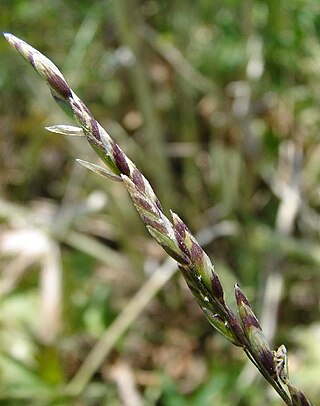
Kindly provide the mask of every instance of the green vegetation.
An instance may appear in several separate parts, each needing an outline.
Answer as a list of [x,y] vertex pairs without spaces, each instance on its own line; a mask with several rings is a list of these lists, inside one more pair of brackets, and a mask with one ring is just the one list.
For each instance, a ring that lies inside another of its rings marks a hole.
[[[93,113],[150,180],[167,210],[170,206],[190,226],[213,259],[228,303],[232,302],[232,285],[236,280],[247,293],[272,348],[284,343],[289,350],[291,381],[313,399],[320,397],[316,380],[320,349],[313,345],[319,332],[318,317],[318,214],[317,77],[319,7],[316,2],[228,2],[223,4],[171,2],[144,2],[135,7],[120,1],[105,5],[97,1],[93,7],[76,10],[57,4],[31,10],[23,1],[5,7],[23,17],[37,12],[44,17],[44,35],[35,42],[19,31],[19,35],[58,62],[73,88],[88,102]],[[68,404],[76,394],[80,404],[138,404],[190,404],[253,405],[259,403],[280,404],[264,385],[246,365],[240,351],[227,343],[207,325],[178,277],[171,262],[164,262],[163,254],[144,232],[121,186],[87,174],[78,166],[70,167],[71,157],[91,158],[81,138],[71,137],[69,150],[58,136],[45,136],[39,127],[66,120],[53,108],[44,88],[20,74],[24,70],[7,55],[8,64],[1,67],[4,101],[3,161],[7,169],[3,174],[1,207],[2,317],[1,359],[3,403],[14,404],[27,399],[30,404]],[[191,267],[209,288],[209,264],[176,215],[170,225],[163,216],[167,232],[157,223],[152,205],[159,206],[149,187],[145,203],[135,192],[132,183],[125,177],[125,183],[149,230],[183,267],[190,267],[185,252],[200,263]],[[57,101],[83,125],[87,138],[114,174],[134,175],[134,168],[108,138],[100,146],[92,136],[97,130],[80,101],[65,103],[70,88],[43,71]],[[245,325],[252,312],[240,289],[236,296],[246,338],[228,329],[224,333],[238,345],[243,345],[259,368],[253,348],[259,335],[260,347],[270,353],[256,323]],[[285,348],[281,346],[275,356],[278,382],[287,385]],[[224,320],[222,289],[215,275],[212,308]],[[187,280],[202,307],[204,299],[188,275]],[[79,135],[75,127],[55,127],[50,130]],[[59,44],[59,35],[64,45],[68,35],[73,41],[65,55]],[[84,163],[95,171],[111,176],[92,164]],[[53,15],[61,31],[48,23]],[[208,312],[209,319],[217,328],[218,319]],[[77,29],[62,22],[78,20]],[[178,232],[177,241],[172,240],[171,226]],[[135,185],[146,182],[136,174]],[[253,342],[249,328],[257,328]],[[26,57],[40,69],[30,53]],[[30,92],[34,92],[32,106],[30,102]],[[18,34],[10,23],[9,30]],[[185,246],[178,239],[183,235]]]

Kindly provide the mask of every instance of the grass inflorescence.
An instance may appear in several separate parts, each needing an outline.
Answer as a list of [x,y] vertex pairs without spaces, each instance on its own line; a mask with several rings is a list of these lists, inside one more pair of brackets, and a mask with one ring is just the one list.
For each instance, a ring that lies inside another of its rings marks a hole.
[[73,91],[58,68],[45,56],[25,42],[11,34],[5,33],[6,39],[34,68],[48,85],[55,101],[75,120],[79,127],[60,125],[48,128],[49,131],[74,136],[85,136],[91,146],[106,166],[102,167],[86,161],[77,161],[89,169],[109,179],[122,182],[126,188],[143,222],[151,235],[176,262],[187,284],[211,325],[233,344],[242,348],[250,360],[256,367],[265,379],[270,383],[287,405],[296,406],[312,406],[310,402],[303,393],[290,383],[287,363],[286,350],[283,345],[273,351],[270,347],[257,318],[247,298],[238,285],[235,285],[235,295],[237,307],[237,314],[226,304],[224,291],[221,281],[208,256],[201,247],[186,225],[176,213],[170,211],[170,218],[165,214],[159,199],[154,192],[149,182],[108,133],[95,119],[86,105]]

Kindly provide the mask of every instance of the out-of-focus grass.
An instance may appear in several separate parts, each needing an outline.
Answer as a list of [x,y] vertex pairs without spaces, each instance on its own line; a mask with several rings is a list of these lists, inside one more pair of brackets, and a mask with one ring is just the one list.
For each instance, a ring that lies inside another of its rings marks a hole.
[[[208,242],[206,247],[228,292],[237,280],[245,290],[268,327],[266,332],[275,344],[285,343],[288,348],[291,379],[315,401],[320,396],[317,382],[320,346],[316,346],[319,320],[319,184],[320,176],[318,134],[320,125],[318,108],[320,52],[320,6],[316,0],[305,2],[273,1],[183,2],[142,1],[132,7],[128,34],[122,32],[114,4],[106,2],[19,1],[1,4],[1,28],[22,37],[49,56],[60,66],[70,83],[148,177],[162,200],[182,217],[192,230],[203,234]],[[0,342],[1,400],[6,405],[29,404],[76,404],[62,394],[62,389],[76,372],[90,350],[137,291],[166,258],[161,251],[148,237],[121,186],[103,181],[96,176],[74,168],[73,158],[87,159],[89,153],[81,139],[64,140],[44,132],[43,126],[68,122],[50,99],[46,89],[30,70],[11,53],[5,42],[0,43],[0,120],[1,200],[0,204],[1,328]],[[263,399],[268,404],[279,405],[280,401],[261,383],[245,386],[253,377],[246,371],[242,355],[212,331],[179,277],[174,277],[154,298],[115,345],[77,404],[123,404],[122,376],[143,404],[184,405],[257,405]],[[155,164],[153,148],[159,133],[166,156],[161,165]],[[147,107],[143,103],[143,93],[134,81],[142,73],[151,101]],[[129,35],[138,48],[138,66],[124,36]],[[211,227],[218,223],[232,225],[232,229],[224,228],[216,240]],[[162,173],[170,173],[169,193],[165,194]],[[156,117],[157,127],[152,128],[152,117]],[[129,369],[116,369],[125,364]]]

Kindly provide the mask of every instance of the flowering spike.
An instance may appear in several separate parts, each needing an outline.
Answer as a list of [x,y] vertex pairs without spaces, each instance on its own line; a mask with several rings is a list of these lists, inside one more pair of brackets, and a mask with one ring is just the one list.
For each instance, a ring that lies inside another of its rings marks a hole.
[[[237,319],[224,300],[224,293],[219,279],[210,260],[186,226],[176,214],[172,213],[172,222],[165,216],[159,200],[147,180],[106,131],[95,119],[89,109],[70,87],[60,71],[50,60],[25,42],[10,34],[4,33],[6,39],[33,67],[47,83],[55,100],[81,127],[63,126],[49,127],[49,131],[53,131],[72,136],[84,134],[93,149],[106,165],[108,170],[99,166],[85,161],[79,160],[81,164],[101,175],[118,181],[123,180],[133,202],[146,226],[151,234],[169,255],[175,259],[190,289],[212,325],[234,344],[243,347],[249,357],[277,391],[288,406],[311,406],[311,404],[301,392],[286,382],[288,378],[285,372],[285,362],[277,350],[276,354],[271,352],[259,324],[247,299],[236,285],[236,297],[241,323]],[[282,384],[287,385],[292,399],[291,403],[288,393],[283,390]]]

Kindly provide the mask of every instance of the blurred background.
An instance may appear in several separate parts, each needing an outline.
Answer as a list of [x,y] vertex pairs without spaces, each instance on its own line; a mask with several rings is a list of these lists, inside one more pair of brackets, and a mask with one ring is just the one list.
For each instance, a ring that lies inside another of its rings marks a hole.
[[[74,90],[148,178],[168,213],[169,208],[178,213],[198,238],[212,260],[224,286],[228,303],[234,307],[233,284],[238,282],[252,303],[273,348],[285,343],[289,353],[290,380],[315,402],[320,399],[319,241],[320,219],[320,111],[320,4],[318,0],[169,0],[64,1],[58,0],[1,0],[0,27],[35,46],[57,64]],[[239,348],[234,347],[211,328],[174,266],[145,230],[123,186],[100,177],[75,164],[75,158],[99,162],[83,138],[67,138],[46,132],[44,126],[72,123],[55,104],[44,83],[2,37],[0,41],[0,271],[0,400],[2,405],[190,405],[251,406],[260,404],[283,405],[282,401],[254,371]]]

